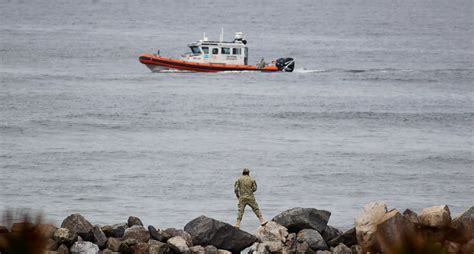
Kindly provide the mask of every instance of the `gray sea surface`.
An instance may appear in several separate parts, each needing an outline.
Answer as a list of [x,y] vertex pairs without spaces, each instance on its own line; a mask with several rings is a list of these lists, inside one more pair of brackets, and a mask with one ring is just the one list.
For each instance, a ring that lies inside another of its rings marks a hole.
[[[421,210],[425,206],[448,204],[454,216],[474,204],[473,107],[474,60],[473,39],[473,2],[469,0],[442,1],[300,0],[223,1],[97,0],[90,1],[58,0],[0,0],[0,210],[23,209],[43,213],[48,220],[58,223],[71,213],[81,213],[93,223],[108,224],[126,221],[129,215],[139,216],[147,225],[182,228],[188,221],[202,214],[231,223],[235,221],[237,203],[232,186],[244,167],[249,167],[259,186],[256,197],[264,214],[268,219],[291,207],[312,207],[332,211],[329,224],[348,229],[363,206],[370,201],[385,201],[390,208]],[[218,39],[221,27],[225,28],[225,39],[233,39],[233,32],[243,31],[248,42],[251,63],[288,56],[297,59],[294,73],[225,72],[221,73],[152,73],[137,60],[140,53],[155,53],[159,48],[163,56],[178,57],[188,50],[186,45],[201,38],[204,31],[212,39]],[[243,229],[254,232],[258,221],[248,207],[243,223]]]

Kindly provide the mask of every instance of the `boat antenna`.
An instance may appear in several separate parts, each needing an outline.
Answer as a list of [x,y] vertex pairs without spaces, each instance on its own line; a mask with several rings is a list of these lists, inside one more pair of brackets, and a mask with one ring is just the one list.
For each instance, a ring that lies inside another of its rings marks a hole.
[[208,41],[208,37],[207,39],[206,34],[207,33],[203,32],[203,41]]
[[220,42],[223,42],[224,38],[224,28],[221,28]]

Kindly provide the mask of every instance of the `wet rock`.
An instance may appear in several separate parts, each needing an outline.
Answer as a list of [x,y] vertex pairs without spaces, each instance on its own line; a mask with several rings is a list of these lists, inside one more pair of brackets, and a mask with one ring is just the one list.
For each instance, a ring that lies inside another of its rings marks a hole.
[[53,236],[54,239],[58,244],[59,245],[64,243],[67,246],[71,246],[78,238],[77,234],[73,232],[66,228],[58,228],[60,229],[56,230]]
[[362,248],[364,252],[378,252],[380,248],[379,247],[376,238],[376,227],[383,217],[387,211],[387,206],[383,203],[378,203],[374,202],[366,205],[356,219],[355,223],[356,231],[357,241]]
[[148,230],[150,234],[151,238],[157,240],[161,242],[166,242],[169,238],[173,237],[171,236],[165,232],[150,225],[149,227],[148,225]]
[[297,241],[300,242],[307,242],[310,248],[316,251],[317,250],[325,250],[329,249],[326,243],[323,238],[319,232],[313,229],[302,229],[304,230],[299,231],[297,235]]
[[107,248],[115,252],[118,252],[120,248],[121,243],[122,243],[118,238],[110,237],[109,236],[106,246]]
[[206,252],[206,254],[216,254],[218,253],[218,249],[215,246],[209,245],[204,248]]
[[137,225],[126,229],[123,236],[121,240],[124,241],[128,240],[129,239],[134,239],[138,241],[139,242],[146,242],[150,239],[150,235],[148,231],[142,226],[137,226]]
[[92,230],[93,238],[93,243],[97,244],[99,248],[99,249],[103,249],[106,247],[107,239],[106,235],[104,233],[99,225],[95,225]]
[[204,216],[200,216],[187,224],[184,229],[192,236],[192,242],[196,245],[201,245],[203,246],[212,245],[220,249],[228,250],[234,252],[239,252],[253,244],[257,240],[256,237],[229,224]]
[[286,228],[273,221],[269,221],[265,226],[262,226],[258,227],[255,235],[260,242],[274,241],[285,242],[287,235],[288,237],[288,232]]
[[183,230],[179,230],[174,228],[169,228],[164,231],[164,234],[168,234],[170,236],[169,238],[177,236],[179,236],[186,240],[187,245],[189,246],[193,246],[193,243],[191,235],[187,232]]
[[340,244],[333,248],[332,251],[333,254],[352,254],[352,253],[351,249],[342,243],[340,243]]
[[273,218],[272,220],[281,225],[287,228],[289,232],[298,232],[303,229],[313,229],[319,232],[323,232],[327,225],[327,223],[331,214],[330,212],[324,210],[320,210],[312,208],[301,208],[293,208],[283,212]]
[[185,239],[180,236],[176,236],[169,239],[168,239],[167,243],[170,247],[172,249],[180,253],[182,253],[189,254],[190,252],[189,246],[187,244]]
[[131,216],[130,215],[127,221],[128,228],[129,227],[131,227],[136,225],[139,226],[144,226],[142,222],[138,217]]
[[73,214],[72,214],[64,219],[61,225],[61,228],[66,228],[68,229],[82,238],[83,240],[88,241],[92,241],[93,239],[92,231],[93,225],[88,221],[81,215],[77,213]]
[[454,241],[461,243],[465,243],[471,239],[474,239],[474,205],[457,217],[453,219],[450,225],[450,234],[449,238]]
[[418,217],[419,221],[421,225],[426,226],[439,228],[448,227],[451,222],[451,218],[450,211],[447,205],[444,205],[440,206],[436,206],[422,209],[422,210]]
[[321,235],[325,241],[328,241],[337,237],[338,236],[343,234],[344,233],[340,230],[334,227],[328,225],[321,234]]
[[417,213],[416,213],[409,209],[407,209],[403,212],[403,216],[405,216],[405,218],[412,222],[412,223],[417,224],[419,223],[418,218],[418,217]]
[[59,254],[68,254],[70,253],[69,249],[66,245],[62,244],[61,244],[56,251]]
[[38,227],[37,228],[41,233],[41,234],[47,238],[53,239],[54,235],[54,233],[58,228],[56,226],[49,224],[40,224],[36,226]]
[[406,239],[414,239],[414,232],[415,228],[413,223],[394,209],[385,214],[382,219],[379,223],[376,228],[376,237],[383,253],[390,253],[393,248],[393,246],[397,246],[406,241]]
[[341,243],[345,244],[347,246],[351,246],[357,244],[356,230],[357,229],[353,228],[346,231],[341,235],[335,238],[330,240],[327,242],[329,246],[334,247],[340,244]]
[[203,247],[199,245],[191,247],[190,248],[190,252],[194,254],[205,254],[206,252],[204,248],[205,247]]
[[99,251],[99,247],[91,242],[85,241],[80,241],[76,242],[71,246],[70,251],[71,254],[97,254]]

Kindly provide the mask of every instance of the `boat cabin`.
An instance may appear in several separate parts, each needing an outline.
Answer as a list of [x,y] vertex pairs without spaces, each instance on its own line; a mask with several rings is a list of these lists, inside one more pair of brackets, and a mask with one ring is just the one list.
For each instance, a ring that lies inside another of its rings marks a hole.
[[182,60],[187,61],[201,63],[231,64],[242,65],[248,65],[248,49],[246,46],[246,40],[243,39],[243,32],[236,32],[234,40],[229,42],[223,41],[223,37],[222,33],[220,41],[209,41],[204,33],[203,39],[188,45],[192,51],[182,55]]

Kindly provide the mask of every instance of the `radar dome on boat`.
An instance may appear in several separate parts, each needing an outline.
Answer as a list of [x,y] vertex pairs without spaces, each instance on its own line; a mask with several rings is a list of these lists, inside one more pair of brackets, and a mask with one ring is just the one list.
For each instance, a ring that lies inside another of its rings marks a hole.
[[243,32],[236,32],[235,35],[235,40],[242,40],[243,38]]

